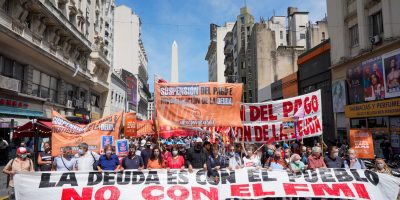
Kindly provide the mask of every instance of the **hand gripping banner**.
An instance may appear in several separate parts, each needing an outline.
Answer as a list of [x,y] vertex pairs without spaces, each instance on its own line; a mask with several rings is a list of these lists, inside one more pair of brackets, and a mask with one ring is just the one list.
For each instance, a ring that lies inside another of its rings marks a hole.
[[118,200],[140,199],[149,200],[160,199],[201,200],[214,200],[230,198],[253,199],[272,197],[302,197],[360,199],[392,200],[396,199],[399,192],[399,179],[389,175],[376,173],[368,170],[328,169],[322,169],[303,173],[293,174],[286,171],[268,171],[261,169],[244,168],[235,171],[221,170],[217,172],[218,180],[207,177],[207,172],[200,170],[194,170],[192,174],[185,170],[153,170],[113,172],[52,172],[16,174],[14,179],[16,196],[17,200],[39,200],[46,199],[77,200],[103,199]]

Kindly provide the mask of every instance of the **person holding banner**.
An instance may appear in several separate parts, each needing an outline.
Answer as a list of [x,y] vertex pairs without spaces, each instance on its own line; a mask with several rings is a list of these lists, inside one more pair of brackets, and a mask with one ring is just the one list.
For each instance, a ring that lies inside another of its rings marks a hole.
[[135,145],[134,144],[130,144],[129,147],[129,151],[128,156],[123,159],[122,162],[122,168],[125,169],[131,170],[132,169],[137,169],[142,170],[144,167],[144,163],[142,157],[136,153],[138,151]]
[[147,140],[145,144],[144,149],[141,150],[141,156],[144,162],[144,167],[146,170],[148,162],[148,161],[151,156],[152,152],[151,147],[151,143],[152,145],[151,141]]
[[[245,151],[245,157],[243,157],[243,166],[246,167],[254,167],[261,168],[261,163],[260,159],[254,151],[252,147],[248,147],[247,151]],[[247,149],[244,146],[243,142],[242,145],[242,149]]]
[[106,145],[104,149],[105,155],[102,155],[99,160],[98,165],[97,167],[99,172],[106,171],[116,171],[116,172],[120,171],[120,163],[117,155],[112,153],[112,146],[110,145]]
[[229,160],[229,166],[228,166],[230,170],[239,169],[241,168],[242,164],[242,162],[240,156],[235,150],[235,146],[232,144],[230,145],[229,146],[229,153],[228,151],[227,156]]
[[184,158],[178,154],[178,150],[177,146],[174,145],[172,148],[172,157],[169,157],[166,162],[166,166],[168,170],[171,169],[184,169],[185,165],[184,167],[185,162]]
[[328,169],[329,168],[342,168],[343,164],[342,160],[339,156],[339,151],[338,147],[334,146],[332,146],[328,148],[329,155],[325,156],[324,161]]
[[157,146],[153,148],[152,151],[151,155],[148,161],[147,168],[147,169],[151,170],[152,169],[161,169],[165,167],[165,165],[161,155],[161,151],[159,147]]
[[39,153],[38,159],[38,163],[40,171],[51,171],[52,167],[52,159],[50,143],[48,142],[44,142],[43,147],[44,147],[44,151]]
[[76,159],[73,155],[72,152],[72,148],[69,146],[62,148],[62,153],[59,157],[55,157],[52,165],[53,171],[74,171],[76,166]]
[[100,155],[95,152],[89,151],[88,148],[88,144],[86,143],[80,143],[78,147],[78,154],[75,155],[76,159],[77,157],[76,167],[78,171],[91,171],[95,170],[95,166],[97,169],[97,165],[96,164],[100,157]]
[[301,162],[301,158],[300,155],[296,154],[293,154],[290,159],[290,167],[289,165],[290,170],[294,173],[303,172],[306,167],[302,161]]
[[219,149],[220,151],[218,144],[214,144],[212,147],[212,155],[209,156],[207,160],[207,173],[209,177],[212,177],[216,184],[217,183],[219,182],[219,175],[218,171],[221,169],[226,168],[226,165],[225,158],[223,158],[219,153]]
[[195,169],[202,169],[206,170],[207,155],[204,149],[203,148],[203,142],[202,138],[198,137],[199,138],[196,138],[194,147],[190,148],[187,153],[186,155],[187,159],[186,161],[188,166],[189,172],[192,172],[194,168]]
[[288,163],[282,157],[282,151],[280,149],[276,149],[274,153],[274,157],[270,157],[265,163],[264,167],[268,169],[269,170],[284,170],[288,168]]
[[357,158],[357,151],[351,148],[348,151],[348,156],[344,161],[344,165],[346,169],[366,169],[366,167],[363,161],[362,160]]

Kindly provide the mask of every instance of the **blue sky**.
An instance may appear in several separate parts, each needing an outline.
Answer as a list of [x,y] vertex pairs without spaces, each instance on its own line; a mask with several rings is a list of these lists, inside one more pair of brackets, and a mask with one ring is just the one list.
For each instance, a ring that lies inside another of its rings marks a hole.
[[[240,7],[244,7],[244,0],[116,0],[117,5],[126,5],[132,8],[133,11],[141,17],[142,23],[142,37],[149,61],[148,66],[150,90],[153,91],[153,74],[156,73],[162,76],[167,80],[170,80],[171,50],[172,41],[176,40],[179,48],[179,82],[204,82],[208,81],[208,65],[205,59],[209,43],[209,23],[215,23],[222,26],[225,22],[234,22],[240,11]],[[300,11],[310,11],[310,20],[314,22],[324,17],[326,12],[326,0],[247,0],[247,4],[257,23],[262,16],[266,19],[272,16],[274,11],[276,15],[286,15],[286,11],[288,6],[298,7]]]

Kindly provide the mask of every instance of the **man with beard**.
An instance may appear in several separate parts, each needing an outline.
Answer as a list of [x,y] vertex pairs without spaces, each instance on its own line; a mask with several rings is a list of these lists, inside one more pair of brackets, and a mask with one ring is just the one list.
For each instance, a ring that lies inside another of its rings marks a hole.
[[187,158],[186,162],[187,161],[188,168],[190,173],[194,170],[192,169],[202,169],[206,170],[207,155],[203,148],[203,141],[201,138],[197,138],[196,141],[195,146],[189,149],[189,150],[186,157]]
[[144,149],[142,150],[141,151],[141,156],[143,160],[144,164],[144,168],[146,169],[147,168],[147,164],[149,159],[151,155],[152,150],[151,149],[151,143],[152,145],[151,141],[146,141],[146,143],[144,144],[146,144]]

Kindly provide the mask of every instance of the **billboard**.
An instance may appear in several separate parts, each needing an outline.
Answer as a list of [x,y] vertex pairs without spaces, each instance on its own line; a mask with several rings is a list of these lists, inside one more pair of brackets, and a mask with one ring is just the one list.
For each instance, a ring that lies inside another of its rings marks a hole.
[[388,98],[400,96],[400,49],[396,50],[388,53],[383,56],[384,64],[385,80],[386,86],[385,90],[386,98]]

